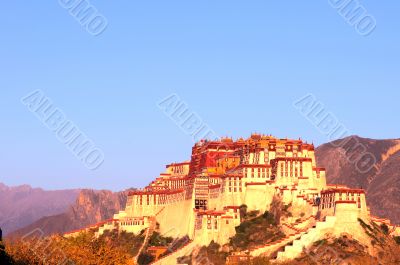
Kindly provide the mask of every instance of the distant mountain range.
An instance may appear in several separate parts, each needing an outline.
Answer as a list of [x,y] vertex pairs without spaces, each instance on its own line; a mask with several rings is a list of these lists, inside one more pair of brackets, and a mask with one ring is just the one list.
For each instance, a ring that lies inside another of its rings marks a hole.
[[[77,190],[45,191],[41,189],[34,189],[27,185],[11,188],[0,183],[0,225],[6,233],[13,231],[8,237],[22,236],[37,228],[41,229],[46,235],[54,233],[62,233],[87,226],[111,218],[113,214],[125,208],[128,190],[120,192],[114,192],[106,190],[91,190],[87,189]],[[318,165],[327,169],[327,182],[334,184],[344,184],[351,187],[361,187],[365,189],[372,214],[388,218],[395,223],[400,223],[400,140],[396,139],[384,140],[376,140],[353,136],[324,144],[316,148],[316,156]],[[367,172],[361,172],[357,169],[360,165],[348,160],[367,153],[371,154],[376,161]]]
[[88,226],[113,217],[112,215],[125,207],[128,191],[116,192],[105,190],[91,190],[85,189],[80,191],[74,204],[71,204],[64,212],[51,216],[46,216],[24,227],[13,232],[8,235],[9,238],[21,237],[36,229],[41,229],[45,235],[48,235],[58,233],[63,233]]
[[80,190],[60,190],[48,191],[38,188],[33,188],[29,185],[25,185],[10,187],[0,182],[0,225],[5,235],[15,230],[28,225],[44,216],[56,215],[65,212],[68,207],[76,201]]
[[[334,184],[343,184],[357,188],[361,187],[365,189],[367,194],[367,202],[371,209],[373,215],[389,218],[394,223],[400,224],[400,139],[376,140],[355,136],[351,136],[346,138],[321,145],[316,150],[316,157],[318,165],[326,168],[327,182]],[[367,165],[363,167],[362,163],[351,162],[358,159],[363,154]],[[374,157],[375,163],[369,165],[368,157]],[[361,172],[365,169],[371,169],[366,172]]]

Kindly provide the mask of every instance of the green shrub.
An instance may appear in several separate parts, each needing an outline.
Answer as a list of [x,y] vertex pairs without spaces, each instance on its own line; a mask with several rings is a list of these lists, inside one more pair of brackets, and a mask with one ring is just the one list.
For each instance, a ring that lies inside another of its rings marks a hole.
[[141,253],[138,258],[138,264],[141,265],[145,265],[150,264],[154,260],[153,256],[150,255],[146,253]]
[[276,219],[274,215],[267,211],[261,215],[248,220],[243,221],[240,225],[236,227],[236,235],[230,239],[230,244],[234,249],[239,250],[244,250],[252,246],[256,246],[261,245],[272,242],[284,236],[283,234],[276,225]]
[[389,234],[389,227],[385,224],[381,224],[380,227],[383,233],[387,235]]
[[173,240],[173,238],[171,237],[165,237],[161,236],[158,232],[153,232],[153,233],[149,240],[149,245],[152,246],[168,246]]

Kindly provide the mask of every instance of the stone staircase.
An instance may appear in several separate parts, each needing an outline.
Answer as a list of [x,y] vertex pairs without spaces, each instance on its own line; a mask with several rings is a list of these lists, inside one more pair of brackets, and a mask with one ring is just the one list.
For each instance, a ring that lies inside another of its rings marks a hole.
[[259,256],[269,256],[280,249],[296,239],[301,237],[302,233],[300,232],[295,232],[297,233],[287,235],[286,237],[273,242],[268,244],[251,249],[249,254],[254,257]]
[[150,238],[155,230],[157,226],[156,216],[161,213],[164,209],[166,207],[164,207],[158,211],[154,216],[150,217],[150,224],[146,231],[145,237],[142,245],[137,254],[134,258],[134,264],[138,264],[137,263],[138,258],[147,245],[148,243]]
[[304,229],[307,230],[312,226],[314,225],[316,221],[316,218],[313,214],[305,219],[299,222],[294,222],[296,223],[292,224],[293,227],[298,230],[304,231]]
[[269,256],[275,252],[275,253],[282,248],[291,243],[295,240],[301,237],[308,230],[315,220],[315,216],[311,216],[300,222],[289,225],[290,224],[282,224],[284,230],[289,231],[285,237],[274,242],[272,242],[263,246],[256,247],[250,250],[250,256]]
[[151,217],[150,220],[150,225],[146,230],[146,232],[144,240],[142,245],[137,254],[134,258],[134,264],[137,264],[137,261],[139,256],[147,245],[150,238],[156,228],[156,219],[153,217]]
[[282,251],[277,252],[277,254],[274,258],[276,262],[283,262],[294,259],[302,254],[303,250],[308,248],[315,242],[324,238],[327,231],[331,228],[333,228],[336,220],[336,216],[327,216],[325,221],[317,222],[315,226],[311,228],[306,232],[305,232],[298,238],[286,245]]
[[310,216],[306,218],[306,219],[292,223],[283,223],[282,225],[282,229],[285,234],[290,234],[300,232],[305,232],[310,228],[315,225],[316,219],[316,217],[314,216]]

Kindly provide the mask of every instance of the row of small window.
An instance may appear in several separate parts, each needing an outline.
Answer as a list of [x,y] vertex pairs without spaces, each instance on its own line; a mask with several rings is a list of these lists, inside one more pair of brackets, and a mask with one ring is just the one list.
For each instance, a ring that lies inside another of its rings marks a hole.
[[303,162],[301,161],[289,161],[283,162],[283,160],[280,164],[282,169],[284,167],[286,168],[291,167],[291,168],[295,167],[302,168]]
[[[254,170],[254,168],[252,168],[251,173],[251,177],[253,178],[257,175],[258,178],[264,178],[269,176],[269,170],[267,168],[263,168]],[[249,173],[248,171],[247,173]]]
[[303,171],[302,167],[294,166],[293,167],[293,163],[291,167],[289,167],[288,168],[287,163],[285,163],[285,167],[284,168],[283,164],[282,162],[280,169],[280,173],[281,177],[286,176],[286,177],[290,175],[291,177],[295,176],[296,177],[303,175]]
[[[258,177],[259,178],[264,178],[269,177],[269,174],[261,173],[263,174],[259,174]],[[251,178],[255,178],[255,175],[253,174],[252,173]]]
[[[212,229],[212,224],[211,223],[207,223],[207,229]],[[218,229],[217,222],[215,222],[214,225],[214,229]],[[229,224],[230,223],[228,219],[227,221],[226,219],[225,224]]]
[[346,195],[348,198],[349,194],[350,196],[354,196],[357,195],[357,197],[360,197],[360,193],[351,193],[347,192],[345,193],[339,193],[339,197],[342,197],[342,195]]
[[[211,219],[207,219],[207,228],[210,229],[211,229],[212,224]],[[217,229],[218,227],[218,223],[216,219],[214,222],[214,229]],[[210,217],[211,216],[207,217],[210,218]]]
[[[351,193],[345,192],[347,193],[339,193],[338,197],[340,201],[341,200],[345,199],[348,200],[354,200],[356,196],[359,200],[360,196],[360,193]],[[326,200],[330,201],[329,200],[333,201],[335,197],[336,194],[332,193],[328,195],[325,195],[322,199],[323,201]]]
[[[232,181],[234,182],[230,181],[229,182],[229,186],[240,186],[242,185],[242,182],[240,181],[236,182],[238,181]],[[232,184],[233,182],[233,185]]]
[[185,181],[183,180],[171,180],[167,182],[169,187],[174,186],[181,186],[185,185]]
[[289,175],[288,172],[281,171],[281,177],[286,176],[284,177],[289,177],[287,176],[294,177],[292,176],[297,177],[302,176],[302,172],[300,172],[300,174],[296,171],[294,172],[295,174],[293,175],[293,171],[292,173],[291,171]]
[[281,164],[281,170],[283,171],[285,168],[285,171],[293,171],[298,170],[302,171],[303,169],[303,167],[301,166],[293,166],[293,163],[292,166],[287,166],[287,163],[286,166],[283,166],[283,164]]
[[131,221],[129,222],[121,222],[122,227],[123,226],[132,225],[144,225],[144,221]]
[[254,173],[255,171],[258,172],[266,172],[270,171],[266,168],[263,168],[259,169],[261,168],[256,168],[256,171],[255,168],[251,168],[251,172]]
[[325,204],[321,204],[321,209],[330,208],[334,207],[334,204],[332,203],[323,203]]
[[[334,203],[323,203],[325,204],[321,204],[321,209],[333,208],[334,207]],[[361,208],[361,204],[362,203],[358,202],[357,203],[358,208]]]
[[[155,200],[154,198],[153,204],[164,204],[168,202],[170,202],[169,203],[178,201],[184,198],[183,197],[182,195],[178,196],[170,197],[167,199],[163,198],[159,198],[159,200]],[[143,205],[143,201],[141,200],[140,200],[136,202],[138,203],[136,204]],[[146,205],[150,205],[150,201],[148,198],[146,201]]]
[[253,160],[255,164],[258,164],[259,162],[259,153],[257,153],[254,155],[254,159]]
[[184,171],[184,167],[182,166],[178,166],[180,167],[173,167],[173,173],[183,173]]

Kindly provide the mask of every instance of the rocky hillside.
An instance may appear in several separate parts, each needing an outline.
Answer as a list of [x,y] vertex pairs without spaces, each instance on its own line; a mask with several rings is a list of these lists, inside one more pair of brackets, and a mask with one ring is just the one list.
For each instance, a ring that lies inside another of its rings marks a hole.
[[29,225],[10,234],[9,238],[21,237],[37,229],[41,229],[45,235],[63,233],[90,225],[110,218],[120,210],[125,208],[126,200],[128,191],[118,192],[114,192],[106,190],[81,190],[78,196],[75,203],[62,213],[56,215],[44,217]]
[[327,172],[327,179],[328,183],[343,184],[353,187],[361,187],[365,189],[367,193],[367,202],[371,209],[372,214],[377,216],[388,217],[394,223],[400,223],[400,139],[378,140],[363,138],[356,136],[351,136],[346,138],[321,145],[316,150],[316,156],[318,165],[326,168]]
[[[391,238],[381,234],[382,243],[377,243],[370,251],[366,246],[351,238],[351,235],[344,235],[339,238],[330,238],[323,240],[317,241],[298,258],[297,259],[284,264],[287,265],[307,265],[311,264],[326,265],[336,264],[367,265],[397,265],[400,261],[400,254],[399,256],[400,246]],[[262,263],[254,263],[258,265]]]
[[44,216],[55,215],[65,212],[68,207],[74,203],[78,196],[80,190],[59,190],[49,191],[38,188],[33,188],[29,185],[25,185],[10,187],[0,183],[0,225],[5,235],[15,230],[30,224]]

